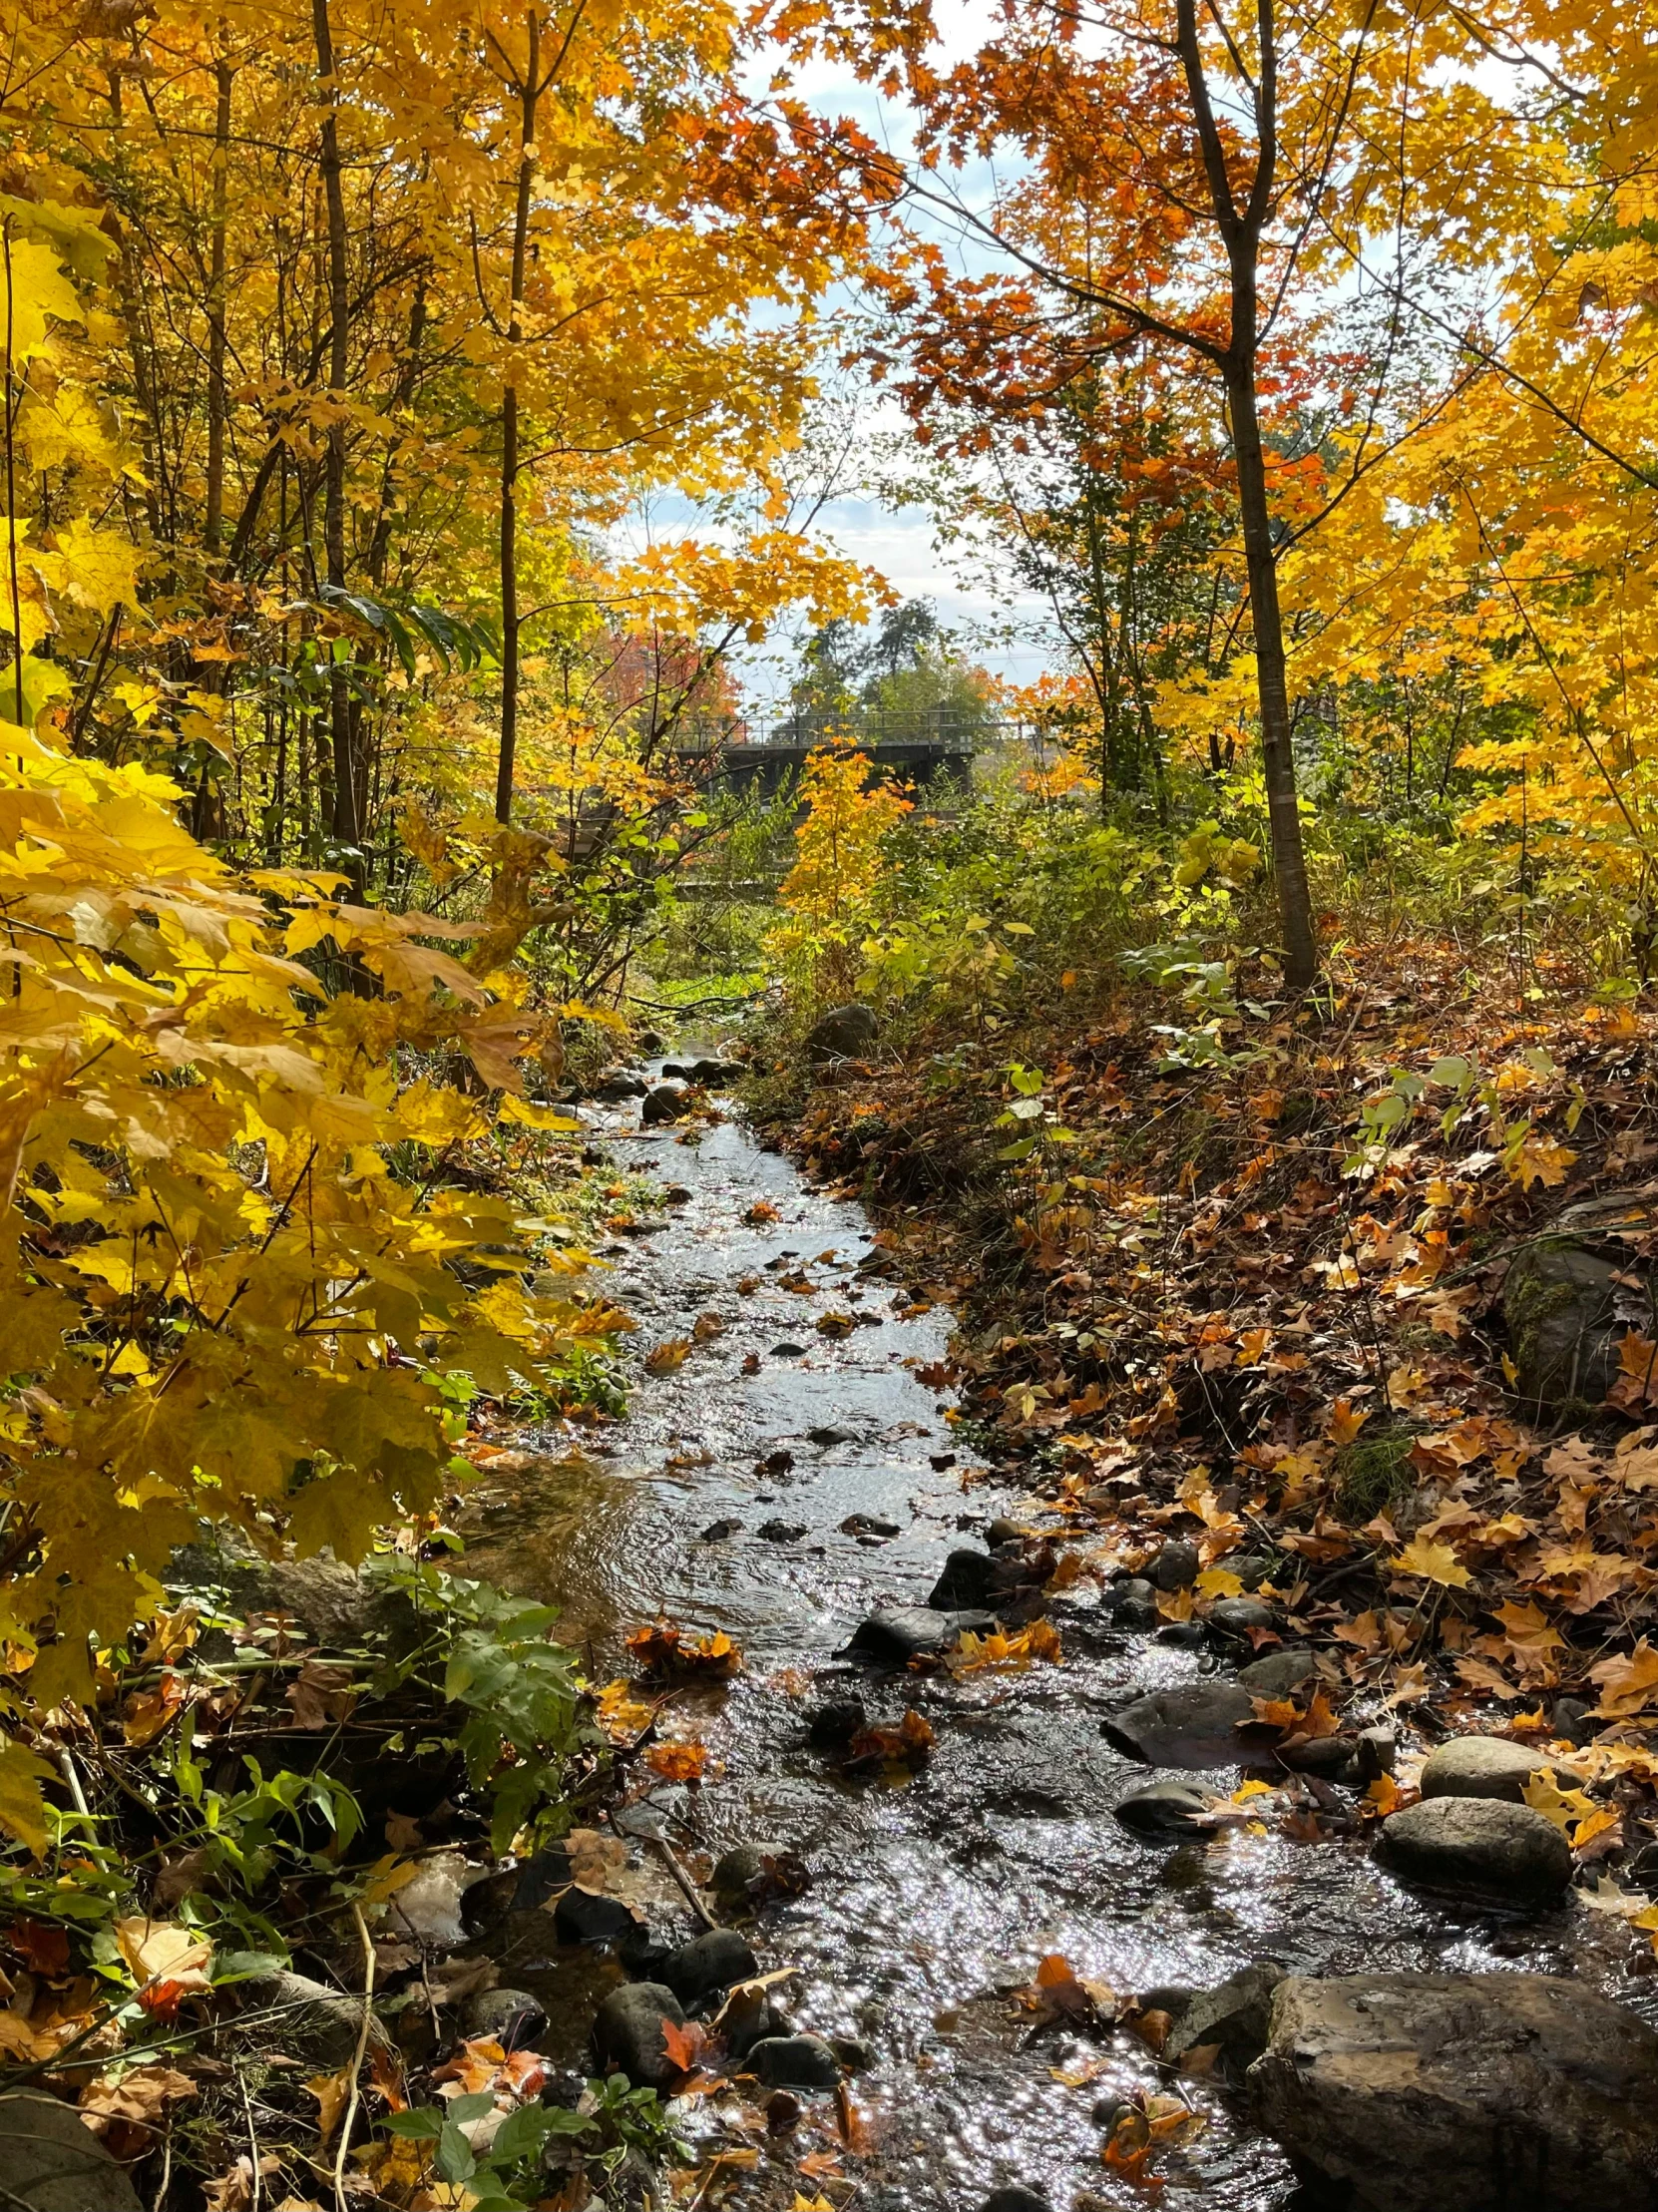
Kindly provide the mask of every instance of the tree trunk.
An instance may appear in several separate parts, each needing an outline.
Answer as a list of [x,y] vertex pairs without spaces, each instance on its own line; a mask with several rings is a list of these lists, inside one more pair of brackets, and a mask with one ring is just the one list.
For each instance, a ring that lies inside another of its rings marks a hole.
[[1242,520],[1257,670],[1257,691],[1271,843],[1284,945],[1286,981],[1292,990],[1306,990],[1316,978],[1319,962],[1299,813],[1283,629],[1263,453],[1256,403],[1254,358],[1242,363],[1228,362],[1225,374]]
[[207,452],[204,545],[210,556],[219,550],[223,522],[224,462],[226,415],[225,366],[226,339],[225,320],[227,171],[231,110],[232,70],[221,54],[215,61],[216,92],[211,193],[211,224],[207,318]]
[[[338,94],[327,0],[312,0],[313,27],[321,97],[319,167],[325,207],[329,329],[328,371],[330,399],[341,405],[349,394],[347,236],[337,125]],[[348,667],[335,641],[329,664],[330,729],[332,744],[332,832],[360,903],[364,889],[352,737]],[[342,416],[329,423],[324,475],[324,545],[327,583],[338,591],[345,588],[346,432]]]
[[1214,217],[1227,253],[1230,279],[1230,336],[1220,363],[1230,417],[1257,664],[1257,690],[1271,842],[1281,919],[1285,979],[1292,990],[1307,990],[1318,976],[1318,957],[1298,807],[1284,641],[1256,388],[1260,336],[1258,278],[1261,235],[1272,204],[1278,153],[1276,98],[1278,57],[1274,0],[1255,0],[1258,79],[1250,86],[1257,136],[1256,167],[1242,206],[1234,194],[1229,147],[1211,101],[1198,25],[1198,0],[1176,0],[1177,40]]
[[495,816],[504,825],[511,820],[516,753],[520,668],[520,629],[517,560],[517,483],[520,441],[517,349],[523,338],[523,302],[535,160],[535,127],[540,84],[540,15],[533,6],[526,15],[528,45],[527,66],[521,85],[521,150],[512,251],[511,295],[507,336],[510,351],[504,385],[499,557],[502,612],[502,666],[501,721]]

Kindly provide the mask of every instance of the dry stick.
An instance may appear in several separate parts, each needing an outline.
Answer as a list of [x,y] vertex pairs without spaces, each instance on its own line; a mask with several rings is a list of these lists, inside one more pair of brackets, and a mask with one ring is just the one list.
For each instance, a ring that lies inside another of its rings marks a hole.
[[660,1851],[673,1879],[688,1903],[707,1929],[712,1930],[718,1926],[664,1836],[657,1835],[651,1839]]
[[341,2131],[334,2169],[334,2189],[338,2212],[349,2212],[345,2186],[345,2167],[349,2144],[360,2097],[360,2076],[373,2019],[372,2002],[377,1955],[359,1903],[353,1899],[350,1909],[364,1953],[364,1982],[362,2018],[352,2064],[350,2092]]
[[250,2187],[249,2212],[259,2212],[262,2201],[262,2180],[260,2170],[260,2155],[251,2101],[244,2076],[238,2070],[237,2085],[243,2105],[250,2160]]

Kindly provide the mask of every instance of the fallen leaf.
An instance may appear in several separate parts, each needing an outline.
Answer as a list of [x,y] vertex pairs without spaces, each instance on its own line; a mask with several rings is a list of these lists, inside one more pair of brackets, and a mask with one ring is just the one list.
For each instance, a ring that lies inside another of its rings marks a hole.
[[63,1927],[22,1917],[13,1921],[9,1941],[31,1972],[48,1979],[63,1975],[68,1969],[70,1958],[69,1935]]
[[1589,1668],[1590,1678],[1600,1686],[1600,1700],[1594,1709],[1597,1716],[1614,1718],[1627,1717],[1649,1709],[1658,1693],[1658,1653],[1643,1635],[1630,1655],[1610,1658]]
[[357,1701],[357,1691],[351,1667],[307,1658],[285,1694],[293,1715],[291,1725],[300,1729],[326,1730],[345,1722]]
[[699,1742],[676,1739],[649,1745],[643,1755],[644,1763],[657,1775],[670,1782],[687,1783],[700,1781],[709,1755],[706,1745]]
[[699,2022],[691,2021],[682,2024],[664,2018],[661,2027],[664,2051],[669,2063],[682,2073],[691,2073],[708,2044],[708,2034]]
[[627,1650],[645,1670],[661,1674],[686,1673],[722,1678],[741,1669],[742,1659],[740,1648],[722,1630],[701,1638],[689,1638],[677,1624],[660,1619],[649,1626],[628,1633],[624,1639]]
[[645,1372],[653,1376],[663,1376],[677,1371],[683,1364],[691,1348],[690,1338],[666,1340],[648,1352],[643,1362]]
[[141,2003],[148,2009],[163,2011],[175,2009],[182,1995],[207,1991],[212,1985],[207,1971],[214,1951],[210,1940],[196,1931],[139,1915],[117,1920],[113,1932],[122,1957],[139,1988]]
[[1579,1157],[1576,1151],[1552,1138],[1535,1134],[1526,1134],[1507,1171],[1522,1191],[1528,1190],[1534,1182],[1549,1188],[1559,1187],[1564,1182],[1567,1168]]
[[305,2087],[319,2104],[318,2128],[321,2141],[325,2146],[333,2135],[350,2095],[354,2072],[352,2067],[348,2066],[335,2073],[314,2075],[306,2080]]
[[1331,1407],[1327,1427],[1329,1438],[1340,1448],[1355,1442],[1361,1430],[1372,1416],[1372,1409],[1366,1408],[1355,1409],[1346,1397],[1336,1399]]
[[[255,2202],[253,2163],[247,2154],[243,2152],[223,2175],[204,2185],[205,2212],[252,2212]],[[281,2172],[281,2160],[273,2154],[262,2154],[258,2162],[258,2174],[261,2180]]]
[[1413,1575],[1443,1586],[1462,1587],[1470,1585],[1471,1576],[1449,1546],[1436,1544],[1420,1535],[1386,1563],[1392,1571]]
[[907,1710],[899,1726],[869,1725],[855,1733],[848,1748],[848,1763],[854,1765],[880,1760],[896,1765],[913,1767],[924,1762],[931,1754],[935,1740],[932,1726],[920,1711],[912,1707]]

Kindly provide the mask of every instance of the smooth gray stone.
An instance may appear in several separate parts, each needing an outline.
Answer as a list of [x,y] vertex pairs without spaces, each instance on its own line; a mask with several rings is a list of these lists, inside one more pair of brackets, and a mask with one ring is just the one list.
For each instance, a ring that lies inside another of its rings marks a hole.
[[834,2089],[840,2082],[842,2068],[833,2050],[823,2038],[813,2034],[763,2036],[748,2049],[745,2066],[769,2087],[812,2090]]
[[1524,1786],[1547,1761],[1546,1752],[1505,1739],[1472,1735],[1450,1739],[1431,1752],[1422,1772],[1420,1789],[1423,1799],[1443,1797],[1480,1798],[1522,1803]]
[[1565,1836],[1543,1815],[1525,1806],[1485,1798],[1438,1797],[1391,1815],[1383,1825],[1381,1848],[1386,1865],[1411,1884],[1518,1906],[1540,1905],[1558,1897],[1570,1883],[1574,1863]]
[[1156,1691],[1133,1702],[1104,1723],[1103,1732],[1113,1747],[1149,1765],[1199,1770],[1244,1764],[1261,1745],[1271,1741],[1275,1732],[1255,1722],[1254,1699],[1248,1689],[1229,1681],[1198,1681]]

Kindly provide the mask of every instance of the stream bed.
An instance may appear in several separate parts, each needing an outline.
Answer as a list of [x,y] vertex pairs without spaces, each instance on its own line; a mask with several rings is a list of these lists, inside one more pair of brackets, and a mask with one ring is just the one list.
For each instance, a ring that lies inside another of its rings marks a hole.
[[[561,1603],[565,1639],[587,1646],[599,1680],[626,1671],[622,1634],[660,1614],[741,1645],[743,1671],[678,1699],[674,1722],[710,1747],[702,1783],[636,1787],[620,1824],[644,1863],[652,1824],[698,1869],[738,1842],[797,1852],[813,1872],[806,1893],[762,1907],[750,1932],[762,1966],[799,1969],[783,1999],[797,2026],[865,2043],[871,2063],[848,2084],[868,2145],[845,2163],[866,2204],[970,2212],[998,2184],[1025,2183],[1061,2208],[1145,2205],[1146,2187],[1100,2164],[1108,2109],[1131,2090],[1167,2088],[1148,2049],[1125,2030],[1099,2040],[1034,2026],[1013,1998],[1048,1953],[1121,1994],[1172,1984],[1208,1987],[1257,1959],[1309,1973],[1519,1970],[1579,1975],[1641,2010],[1654,1982],[1630,1979],[1624,1930],[1575,1902],[1525,1923],[1422,1901],[1380,1870],[1359,1842],[1300,1843],[1243,1827],[1178,1845],[1135,1838],[1111,1816],[1114,1804],[1154,1777],[1103,1740],[1101,1719],[1134,1694],[1220,1662],[1110,1625],[1086,1581],[1046,1608],[1064,1641],[1063,1664],[965,1675],[880,1671],[839,1656],[859,1618],[878,1606],[922,1603],[951,1546],[976,1542],[999,1514],[1042,1525],[1036,1501],[991,1476],[953,1436],[946,1401],[917,1374],[943,1358],[952,1318],[881,1275],[873,1224],[859,1203],[821,1193],[733,1119],[641,1130],[633,1107],[588,1112],[618,1165],[654,1176],[673,1201],[638,1233],[605,1245],[617,1296],[637,1318],[631,1412],[546,1481],[487,1500],[468,1555],[476,1572]],[[1169,2199],[1246,2212],[1296,2204],[1288,2162],[1207,2081],[1181,2084],[1206,2126],[1156,2164]],[[807,1745],[805,1703],[856,1690],[881,1722],[918,1706],[937,1734],[933,1757],[906,1783],[848,1776],[838,1755]],[[577,2059],[596,2001],[622,1974],[604,1954],[573,1964],[567,1955],[532,1963],[566,2056]],[[736,2202],[788,2201],[800,2153],[834,2140],[834,2098],[816,2100],[823,2125],[765,2149]],[[714,1317],[675,1372],[642,1372],[652,1346],[689,1336],[702,1315]],[[676,1894],[663,1888],[666,1934],[697,1932]],[[858,1515],[897,1526],[887,1539],[845,1531]],[[1222,1793],[1241,1778],[1226,1771],[1201,1778]]]

